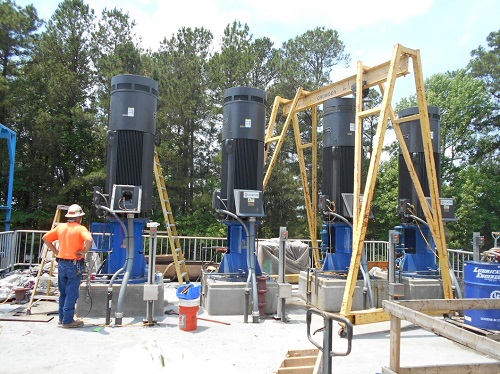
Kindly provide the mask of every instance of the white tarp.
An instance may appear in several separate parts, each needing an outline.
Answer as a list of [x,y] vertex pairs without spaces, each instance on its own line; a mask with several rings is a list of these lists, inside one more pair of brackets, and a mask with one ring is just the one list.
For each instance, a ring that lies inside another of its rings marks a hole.
[[[297,274],[309,267],[309,249],[308,245],[300,241],[297,240],[293,241],[286,241],[285,253],[286,255],[286,263],[285,270],[286,274]],[[278,275],[279,263],[279,238],[275,238],[258,242],[258,261],[262,271],[269,275]]]

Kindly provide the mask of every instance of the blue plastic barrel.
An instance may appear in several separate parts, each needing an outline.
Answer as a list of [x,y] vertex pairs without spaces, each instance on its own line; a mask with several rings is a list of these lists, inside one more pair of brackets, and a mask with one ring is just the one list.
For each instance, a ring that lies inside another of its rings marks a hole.
[[[467,261],[464,266],[465,298],[500,298],[500,264],[496,263],[479,262],[475,261]],[[493,330],[500,330],[500,310],[468,310],[464,312],[465,323],[475,327]]]

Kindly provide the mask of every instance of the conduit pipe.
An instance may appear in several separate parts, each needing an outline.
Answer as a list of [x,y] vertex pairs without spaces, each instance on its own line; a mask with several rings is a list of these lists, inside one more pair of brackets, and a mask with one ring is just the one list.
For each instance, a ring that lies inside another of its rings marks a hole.
[[249,220],[250,231],[243,221],[235,214],[229,211],[221,209],[216,209],[216,213],[222,213],[230,216],[237,220],[243,227],[247,235],[247,264],[249,271],[245,288],[245,302],[244,323],[248,323],[249,305],[250,282],[252,286],[253,308],[252,317],[253,315],[253,323],[259,323],[258,296],[255,269],[255,256],[251,256],[255,251],[255,242],[253,238],[255,237],[255,224],[256,220],[255,217],[250,217]]
[[[127,266],[128,262],[128,255],[123,266],[113,274],[108,284],[107,291],[107,297],[106,318],[105,325],[110,325],[111,321],[111,312],[113,292],[113,286],[114,282],[119,275],[124,272]],[[112,214],[121,226],[124,232],[124,236],[127,240],[127,247],[129,247],[130,239],[128,235],[128,231],[126,227],[122,221],[115,212],[107,207],[103,206],[95,206],[99,209],[102,209]]]
[[[134,231],[133,222],[134,224],[134,214],[127,214],[128,228],[129,236],[128,234],[127,256],[125,273],[122,281],[118,298],[117,305],[115,313],[115,325],[122,325],[123,311],[123,306],[126,293],[126,290],[128,283],[133,267],[135,254]],[[129,234],[132,233],[132,235]]]
[[[367,292],[369,299],[371,308],[374,308],[375,306],[371,284],[369,277],[368,270],[368,266],[366,258],[366,254],[365,250],[363,250],[361,266],[360,267],[364,282],[363,293]],[[324,213],[330,215],[328,216],[333,216],[341,220],[347,224],[353,230],[352,224],[344,217],[334,212],[325,211]]]

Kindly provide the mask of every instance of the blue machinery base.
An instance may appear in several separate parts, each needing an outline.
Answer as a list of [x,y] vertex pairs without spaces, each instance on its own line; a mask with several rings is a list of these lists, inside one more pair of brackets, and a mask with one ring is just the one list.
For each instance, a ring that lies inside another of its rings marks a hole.
[[429,227],[406,224],[401,225],[394,228],[400,233],[400,244],[396,246],[396,255],[399,256],[400,268],[404,273],[409,272],[427,272],[432,273],[437,271],[435,248],[435,244],[430,231]]
[[[405,273],[411,273],[420,274],[423,276],[431,276],[437,274],[436,256],[434,251],[435,245],[430,230],[427,226],[421,226],[404,224],[395,228],[400,234],[400,243],[396,248],[400,269]],[[348,224],[328,222],[322,224],[321,239],[321,250],[323,254],[323,261],[322,270],[329,271],[348,272],[352,255],[352,229]]]
[[333,223],[329,222],[322,225],[321,237],[322,241],[321,245],[321,249],[324,259],[322,270],[327,271],[331,271],[348,272],[352,254],[352,229],[349,225],[341,223]]
[[[92,232],[96,246],[92,251],[97,252],[107,253],[108,255],[99,273],[102,274],[113,274],[119,270],[124,266],[127,259],[127,239],[120,223],[116,220],[111,220],[106,223],[92,223]],[[145,225],[148,221],[144,219],[134,219],[133,225],[134,249],[134,262],[130,278],[131,283],[147,282],[147,264],[145,256],[143,232]],[[123,223],[127,226],[127,222]],[[116,281],[120,281],[119,277]]]
[[[228,249],[221,261],[218,272],[221,273],[248,274],[247,254],[248,242],[246,231],[240,223],[236,221],[227,221],[223,222],[228,226]],[[255,273],[258,277],[262,272],[257,260],[255,254],[250,254],[254,257],[255,269]],[[243,248],[243,243],[246,243],[245,248]]]

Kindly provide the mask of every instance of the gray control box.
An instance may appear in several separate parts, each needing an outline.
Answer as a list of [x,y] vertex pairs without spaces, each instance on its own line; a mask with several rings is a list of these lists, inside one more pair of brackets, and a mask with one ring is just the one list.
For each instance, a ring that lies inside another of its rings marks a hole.
[[141,213],[141,206],[142,190],[141,186],[125,185],[113,185],[113,188],[111,202],[111,209],[116,213]]
[[254,190],[245,190],[235,189],[234,191],[235,203],[236,215],[240,217],[264,217],[263,196],[262,191]]

